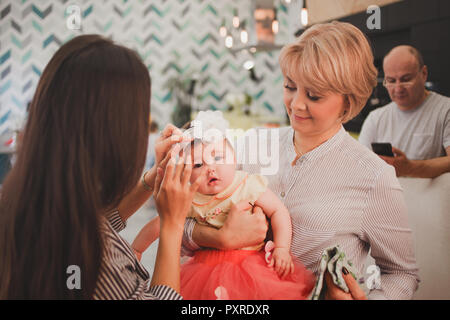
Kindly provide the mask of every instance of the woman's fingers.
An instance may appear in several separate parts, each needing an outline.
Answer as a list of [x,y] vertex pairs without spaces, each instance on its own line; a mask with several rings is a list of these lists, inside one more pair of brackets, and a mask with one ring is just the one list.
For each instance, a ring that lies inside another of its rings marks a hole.
[[183,157],[179,156],[179,158],[176,164],[175,174],[174,176],[175,182],[181,181],[181,176],[184,170],[185,166],[185,160]]
[[[230,213],[233,212],[241,212],[248,211],[253,208],[252,207],[252,206],[247,200],[243,200],[237,203],[238,204],[233,205],[230,211]],[[261,211],[262,213],[262,210]]]
[[158,195],[162,181],[163,175],[164,170],[162,168],[158,167],[157,170],[157,174],[155,179],[155,183],[153,195],[154,199],[156,199]]
[[162,141],[159,147],[162,153],[163,151],[164,155],[166,153],[170,153],[174,154],[176,151],[179,152],[181,148],[179,144],[178,143],[182,141],[182,137],[177,135],[175,135]]
[[164,138],[166,138],[171,136],[175,134],[178,135],[182,135],[182,131],[178,128],[172,124],[168,124],[163,130],[161,133],[161,136]]
[[349,272],[345,269],[346,273],[348,274],[343,273],[343,277],[352,296],[354,300],[367,300],[367,298],[364,292],[361,288],[357,282]]
[[193,193],[196,192],[200,185],[201,185],[206,182],[207,178],[206,171],[206,166],[203,166],[199,176],[197,178],[194,182],[190,187],[190,191]]
[[174,162],[175,162],[174,158],[169,154],[167,154],[165,158],[160,164],[157,169],[157,175],[155,180],[154,197],[156,198],[157,195],[162,186],[166,186],[167,185],[167,181],[173,176]]
[[156,143],[155,148],[156,163],[159,164],[159,161],[166,156],[166,155],[172,147],[174,145],[181,142],[183,139],[181,135],[173,135],[168,137],[164,138],[161,136]]
[[190,155],[188,153],[188,156],[186,157],[184,169],[181,183],[182,183],[183,186],[185,186],[189,183],[192,172],[192,160]]
[[167,153],[164,159],[159,163],[158,167],[162,169],[164,171],[166,167],[168,162],[171,158],[171,154],[169,153]]
[[175,158],[172,157],[169,161],[166,167],[166,170],[165,170],[161,185],[163,189],[173,182],[173,177],[176,164]]
[[327,300],[353,300],[352,295],[349,293],[344,292],[344,291],[335,285],[328,271],[325,272],[326,291],[326,295],[325,295]]
[[180,156],[181,147],[180,144],[176,144],[171,148],[169,153],[170,153],[172,157],[175,157]]
[[164,158],[163,160],[159,162],[158,167],[162,169],[164,171],[169,160],[175,156],[177,151],[175,146],[174,149],[170,152],[166,153]]

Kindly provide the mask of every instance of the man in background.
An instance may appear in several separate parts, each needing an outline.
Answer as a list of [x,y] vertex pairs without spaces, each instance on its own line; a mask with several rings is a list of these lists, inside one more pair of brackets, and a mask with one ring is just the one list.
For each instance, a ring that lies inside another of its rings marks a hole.
[[361,143],[371,148],[371,143],[388,142],[392,144],[393,157],[379,156],[384,160],[395,167],[398,176],[404,176],[428,178],[433,178],[445,172],[450,172],[450,98],[425,89],[428,73],[427,67],[424,63],[422,56],[418,50],[410,46],[403,45],[393,48],[385,57],[383,63],[385,78],[383,83],[389,94],[392,102],[371,112],[363,124],[359,139]]

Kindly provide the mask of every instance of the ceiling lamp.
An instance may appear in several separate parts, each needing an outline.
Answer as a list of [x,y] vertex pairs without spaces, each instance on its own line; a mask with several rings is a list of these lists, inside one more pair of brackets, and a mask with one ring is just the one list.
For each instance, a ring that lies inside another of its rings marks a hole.
[[253,54],[259,51],[271,51],[280,49],[283,46],[275,44],[275,37],[280,31],[280,26],[279,13],[277,9],[277,4],[284,0],[251,0],[249,16],[244,19],[239,16],[238,8],[232,8],[232,18],[230,22],[223,18],[219,28],[219,34],[224,40],[225,46],[233,52],[247,51]]
[[303,7],[301,11],[301,24],[306,27],[308,24],[308,12],[306,4],[306,0],[303,0]]
[[247,44],[249,40],[249,34],[246,27],[246,20],[244,20],[241,25],[240,32],[240,39],[242,44]]
[[239,29],[240,22],[238,14],[238,10],[236,9],[234,9],[233,12],[233,16],[232,23],[233,27],[237,29],[238,27]]
[[279,22],[277,18],[277,10],[278,9],[274,8],[274,18],[272,22],[272,32],[275,34],[277,34],[279,30]]

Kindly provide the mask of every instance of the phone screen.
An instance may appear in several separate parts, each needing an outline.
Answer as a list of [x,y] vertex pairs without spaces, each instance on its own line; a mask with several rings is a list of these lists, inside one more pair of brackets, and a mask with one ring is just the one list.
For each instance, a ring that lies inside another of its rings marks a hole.
[[393,157],[394,155],[392,151],[392,147],[391,143],[372,143],[371,145],[374,152],[379,155],[388,156]]

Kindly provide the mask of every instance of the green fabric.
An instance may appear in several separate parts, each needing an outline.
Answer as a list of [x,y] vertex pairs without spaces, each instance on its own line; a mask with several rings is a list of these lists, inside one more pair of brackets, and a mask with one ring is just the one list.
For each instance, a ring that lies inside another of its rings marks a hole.
[[325,273],[327,270],[330,274],[335,285],[337,286],[347,293],[350,292],[348,288],[343,277],[342,270],[344,266],[354,278],[357,279],[356,272],[355,272],[351,262],[346,257],[345,253],[340,249],[339,245],[338,245],[325,249],[322,255],[318,272],[317,280],[314,288],[310,296],[310,300],[323,300],[325,291],[323,290],[325,285]]

